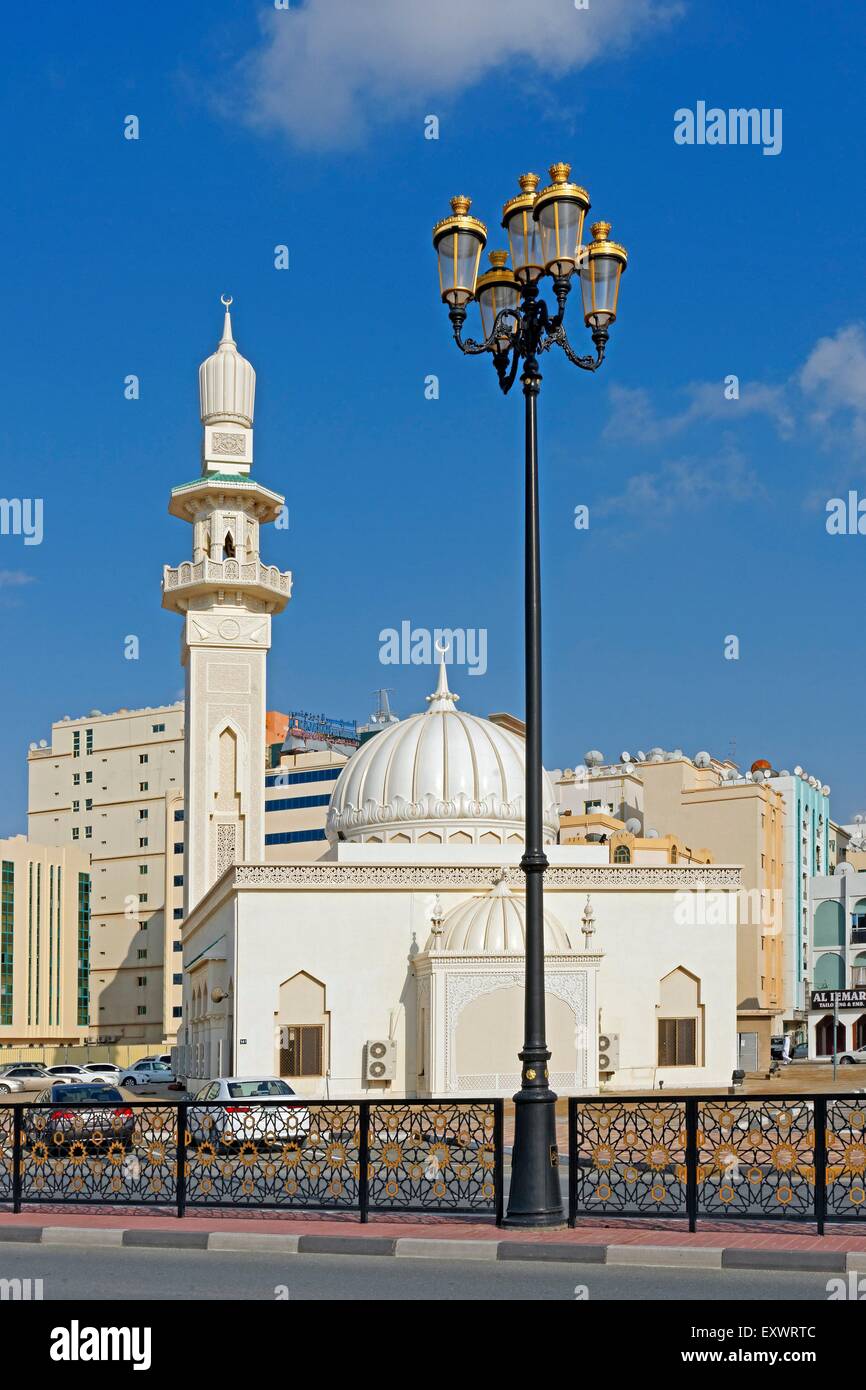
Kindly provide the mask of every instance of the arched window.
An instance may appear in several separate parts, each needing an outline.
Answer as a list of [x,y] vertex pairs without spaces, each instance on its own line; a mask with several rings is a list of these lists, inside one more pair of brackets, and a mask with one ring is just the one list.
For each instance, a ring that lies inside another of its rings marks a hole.
[[677,864],[678,860],[678,853],[676,845],[672,845],[670,853],[670,864]]
[[842,955],[831,952],[825,952],[816,959],[813,982],[815,989],[823,989],[836,990],[844,988],[845,982],[845,969]]
[[843,946],[844,941],[844,913],[840,903],[831,901],[823,901],[817,908],[814,915],[814,946],[819,947]]
[[613,863],[631,863],[631,852],[628,846],[624,845],[620,845],[615,848],[613,859]]
[[232,534],[229,530],[226,534],[223,547],[225,559],[235,558],[235,544]]
[[[834,1020],[832,1015],[827,1015],[816,1024],[816,1056],[830,1056],[833,1052],[833,1026]],[[839,1021],[836,1032],[836,1048],[838,1052],[844,1050],[846,1045],[846,1033],[845,1026]]]

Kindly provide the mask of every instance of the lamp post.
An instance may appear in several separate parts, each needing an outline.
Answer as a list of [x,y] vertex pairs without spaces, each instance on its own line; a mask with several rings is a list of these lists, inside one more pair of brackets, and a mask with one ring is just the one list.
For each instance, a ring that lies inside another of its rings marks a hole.
[[[503,251],[490,252],[491,268],[479,277],[479,262],[487,240],[487,227],[470,214],[471,199],[461,196],[451,199],[452,214],[435,225],[432,240],[438,256],[441,298],[447,306],[456,344],[465,355],[491,354],[501,390],[508,394],[519,373],[525,402],[525,567],[526,813],[525,846],[520,865],[526,882],[525,1009],[520,1089],[515,1096],[515,1127],[507,1226],[554,1226],[563,1222],[555,1116],[556,1096],[549,1085],[545,1016],[543,875],[548,863],[543,847],[541,728],[541,616],[537,404],[542,378],[537,358],[557,345],[573,365],[595,372],[603,361],[611,323],[615,321],[620,280],[628,259],[624,248],[609,239],[610,223],[596,222],[591,229],[593,240],[587,247],[582,240],[584,220],[591,203],[586,189],[569,181],[570,165],[559,163],[550,168],[551,185],[538,192],[539,176],[526,173],[519,178],[520,193],[504,204],[502,225],[507,234],[511,258]],[[584,357],[573,350],[564,328],[566,307],[575,274],[579,279],[585,325],[590,329],[595,352]],[[463,339],[468,304],[474,299],[479,304],[483,340]],[[550,275],[557,308],[550,308],[540,293],[540,281]]]

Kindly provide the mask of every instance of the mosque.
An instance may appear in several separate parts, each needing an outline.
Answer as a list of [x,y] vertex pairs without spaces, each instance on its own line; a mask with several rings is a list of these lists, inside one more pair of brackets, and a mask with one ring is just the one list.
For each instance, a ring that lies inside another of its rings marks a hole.
[[[525,745],[517,730],[461,710],[444,652],[424,711],[384,726],[349,758],[335,784],[328,811],[326,851],[316,862],[268,862],[265,852],[263,788],[266,669],[272,620],[291,600],[292,578],[261,559],[261,527],[280,516],[284,498],[252,479],[255,372],[235,343],[228,300],[221,342],[199,371],[202,442],[201,475],[172,489],[169,512],[192,527],[192,558],[163,571],[163,607],[180,615],[186,687],[183,1014],[176,1060],[179,1073],[194,1082],[226,1074],[285,1076],[299,1095],[344,1097],[509,1096],[519,1087],[518,1051],[522,1043],[525,911],[520,861],[524,830]],[[546,1003],[551,1085],[561,1094],[658,1087],[727,1086],[736,1063],[736,865],[610,864],[606,845],[558,843],[559,810],[552,780],[544,773]],[[708,890],[734,899],[726,926],[699,926],[682,904]]]

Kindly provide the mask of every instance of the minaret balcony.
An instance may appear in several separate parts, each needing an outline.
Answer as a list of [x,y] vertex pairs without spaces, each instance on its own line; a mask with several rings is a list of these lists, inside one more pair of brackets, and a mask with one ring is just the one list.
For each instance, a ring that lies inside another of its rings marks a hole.
[[292,572],[281,572],[277,566],[264,564],[257,560],[245,561],[234,559],[215,560],[204,558],[196,562],[186,561],[175,567],[164,566],[163,587],[164,606],[183,608],[186,600],[198,594],[224,589],[243,592],[246,596],[258,598],[269,606],[276,604],[281,609],[291,597],[292,585]]

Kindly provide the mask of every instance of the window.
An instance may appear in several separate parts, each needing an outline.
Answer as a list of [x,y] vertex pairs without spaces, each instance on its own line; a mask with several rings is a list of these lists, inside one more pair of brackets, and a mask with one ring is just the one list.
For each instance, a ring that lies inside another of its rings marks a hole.
[[631,863],[631,852],[628,846],[624,845],[620,845],[615,848],[613,859],[613,863]]
[[85,811],[91,811],[93,807],[93,803],[92,799],[85,799]]
[[182,874],[180,875],[174,875],[173,879],[173,883],[175,887],[182,887],[184,883],[184,879]]
[[85,782],[89,784],[93,782],[93,775],[92,771],[87,771],[85,775]]
[[184,850],[183,842],[179,842],[174,844],[174,853],[177,855],[182,855]]
[[149,842],[148,837],[140,837],[139,840],[139,847],[143,848],[147,847]]
[[318,1076],[322,1074],[323,1030],[322,1026],[291,1025],[281,1030],[280,1063],[280,1075],[291,1077]]
[[283,832],[277,832],[265,835],[265,845],[285,844],[318,841],[324,841],[327,837],[324,829],[316,829],[314,830]]
[[692,1018],[668,1019],[658,1019],[658,1066],[670,1066],[696,1065],[696,1020]]
[[88,839],[92,838],[92,826],[85,826],[85,838]]
[[80,731],[73,731],[73,757],[77,759],[80,755]]
[[160,733],[165,731],[166,727],[165,723],[160,723],[152,725],[152,733]]
[[173,908],[173,920],[183,920],[183,908],[182,907],[178,908]]
[[73,786],[80,786],[80,774],[76,772],[73,776]]
[[147,983],[147,976],[137,976],[137,983],[140,988],[146,987]]
[[140,792],[146,792],[149,788],[148,782],[139,782],[139,788]]
[[143,1016],[147,1014],[146,1006],[142,1005],[138,1005],[136,1011],[138,1016]]
[[2,892],[0,892],[0,1024],[12,1026],[13,1022],[13,948],[15,867],[13,862],[3,860],[2,865]]
[[281,787],[305,783],[334,780],[340,775],[341,767],[317,769],[307,772],[279,773],[266,777],[265,784],[266,788],[277,786]]
[[140,808],[138,814],[139,820],[144,820],[148,819],[148,809],[144,808]]
[[182,822],[184,819],[184,811],[182,808],[174,810],[174,822]]
[[72,837],[73,841],[79,840],[80,836],[80,832],[78,827],[73,827],[72,832]]
[[182,1006],[174,1006],[172,1010],[172,1016],[178,1018],[182,1017],[183,1013]]
[[678,851],[676,846],[672,844],[670,854],[670,864],[677,864],[678,860]]
[[148,864],[139,864],[139,874],[144,875],[148,874]]
[[140,904],[148,902],[148,897],[147,893],[142,893],[138,895],[138,900]]
[[139,754],[139,764],[145,764],[149,762],[149,754]]
[[79,813],[80,809],[80,800],[73,800],[72,805],[72,810],[73,814]]
[[176,985],[182,985],[183,981],[183,977],[182,973],[173,973],[173,983]]
[[601,799],[597,800],[592,800],[584,802],[584,814],[591,814],[600,811],[602,806]]
[[88,756],[93,753],[93,730],[88,728],[85,732],[86,736],[86,746],[85,751]]
[[182,943],[179,941],[175,941],[173,944],[173,948],[174,952],[182,952]]
[[280,810],[299,810],[329,805],[330,795],[308,795],[289,798],[280,798],[265,802],[265,811],[270,812]]
[[147,960],[147,949],[140,949],[137,953],[137,958],[140,960]]

